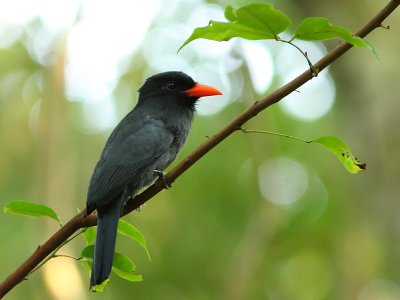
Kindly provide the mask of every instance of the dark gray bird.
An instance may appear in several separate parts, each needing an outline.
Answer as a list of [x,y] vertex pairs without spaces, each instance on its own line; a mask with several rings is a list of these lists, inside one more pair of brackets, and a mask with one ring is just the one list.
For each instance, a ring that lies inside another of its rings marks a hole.
[[116,239],[118,220],[124,205],[129,196],[133,196],[143,187],[151,183],[174,160],[184,144],[190,129],[195,110],[196,101],[201,97],[223,94],[213,87],[196,83],[191,77],[181,72],[166,72],[149,77],[139,91],[138,103],[135,108],[125,116],[113,131],[108,140],[91,177],[87,198],[87,215],[97,209],[98,223],[94,257],[90,283],[90,288],[101,283],[108,278],[111,271]]

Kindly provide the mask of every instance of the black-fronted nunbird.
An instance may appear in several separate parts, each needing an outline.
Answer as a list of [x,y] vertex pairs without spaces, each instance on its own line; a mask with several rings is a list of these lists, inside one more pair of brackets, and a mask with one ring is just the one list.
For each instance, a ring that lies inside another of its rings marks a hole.
[[109,277],[111,271],[116,239],[118,220],[124,205],[129,197],[135,195],[139,190],[152,182],[174,160],[184,144],[190,129],[195,110],[196,102],[200,97],[223,94],[215,88],[197,83],[189,76],[181,72],[166,72],[149,77],[139,91],[138,102],[134,109],[126,115],[113,131],[109,137],[91,178],[87,198],[87,215],[97,210],[98,222],[97,232],[91,276],[90,287],[100,284]]

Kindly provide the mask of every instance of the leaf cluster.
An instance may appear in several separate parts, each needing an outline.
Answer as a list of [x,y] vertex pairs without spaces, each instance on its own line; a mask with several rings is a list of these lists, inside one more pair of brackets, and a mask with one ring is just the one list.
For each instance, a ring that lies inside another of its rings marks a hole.
[[[45,205],[21,200],[7,202],[3,208],[4,212],[33,217],[48,217],[58,222],[62,228],[61,220],[58,214],[51,208]],[[117,251],[114,254],[112,266],[112,272],[124,279],[133,282],[142,281],[142,276],[136,273],[136,266],[132,260],[127,256]],[[94,253],[94,245],[96,238],[96,227],[90,227],[82,230],[77,235],[63,243],[62,246],[63,246],[79,235],[82,235],[85,241],[85,247],[81,250],[80,257],[76,258],[76,260],[80,260],[83,268],[88,271],[89,277]],[[146,252],[149,259],[151,259],[145,238],[141,232],[126,220],[120,219],[118,225],[118,233],[131,239],[138,243]],[[93,287],[93,291],[102,292],[109,281],[108,279],[101,284]],[[53,258],[65,256],[57,253],[62,247],[58,247],[45,261],[45,262]],[[37,267],[34,271],[38,269]]]

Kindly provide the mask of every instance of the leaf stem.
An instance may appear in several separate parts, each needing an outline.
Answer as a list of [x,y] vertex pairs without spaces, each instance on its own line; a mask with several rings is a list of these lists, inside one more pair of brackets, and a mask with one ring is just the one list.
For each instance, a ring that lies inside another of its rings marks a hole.
[[284,137],[292,139],[306,143],[311,143],[314,141],[308,140],[307,140],[297,137],[285,134],[279,133],[263,130],[255,130],[240,128],[241,131],[245,133],[260,133],[267,134]]
[[57,251],[59,250],[65,245],[74,239],[86,230],[86,228],[80,230],[79,231],[68,239],[66,240],[46,257],[42,262],[35,267],[32,271],[28,273],[28,276],[36,271],[40,268],[48,261],[51,259],[62,255],[56,255]]
[[78,257],[78,258],[73,256],[62,254],[54,254],[53,258],[60,257],[70,258],[75,260],[79,261],[84,257]]
[[307,52],[305,52],[298,46],[291,41],[293,40],[285,40],[279,39],[278,41],[285,43],[287,43],[291,45],[297,49],[306,59],[310,69],[311,74],[313,77],[317,77],[318,75],[318,71],[312,63],[308,57]]

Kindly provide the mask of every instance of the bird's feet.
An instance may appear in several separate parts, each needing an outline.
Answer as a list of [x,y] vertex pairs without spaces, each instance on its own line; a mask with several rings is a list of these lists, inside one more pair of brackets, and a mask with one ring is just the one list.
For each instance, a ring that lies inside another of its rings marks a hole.
[[159,170],[154,170],[154,172],[163,182],[165,189],[170,189],[171,187],[171,186],[167,184],[165,176],[165,173],[163,171]]

